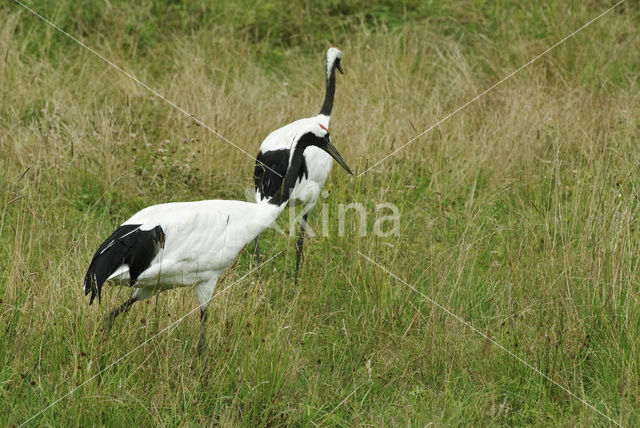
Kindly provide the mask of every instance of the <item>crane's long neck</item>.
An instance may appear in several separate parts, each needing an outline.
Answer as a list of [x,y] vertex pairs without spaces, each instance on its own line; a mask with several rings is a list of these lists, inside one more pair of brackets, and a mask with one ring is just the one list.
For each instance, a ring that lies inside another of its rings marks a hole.
[[325,98],[319,115],[324,115],[330,117],[331,115],[334,99],[336,78],[335,74],[336,66],[336,62],[335,60],[327,64],[326,87]]
[[272,197],[269,201],[270,204],[281,205],[287,202],[298,178],[298,173],[302,165],[304,149],[309,145],[304,136],[298,143],[295,148],[288,168],[280,189],[277,194]]

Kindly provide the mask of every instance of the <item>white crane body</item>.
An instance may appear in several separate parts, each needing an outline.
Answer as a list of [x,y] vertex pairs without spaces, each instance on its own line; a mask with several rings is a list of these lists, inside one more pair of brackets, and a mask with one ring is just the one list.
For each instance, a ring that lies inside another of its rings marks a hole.
[[[131,298],[109,314],[107,320],[110,325],[118,314],[129,309],[134,302],[148,298],[161,291],[178,287],[193,286],[200,306],[202,324],[206,321],[206,308],[213,295],[217,281],[222,272],[232,264],[244,247],[275,221],[290,199],[297,179],[303,171],[304,154],[308,150],[317,148],[338,162],[347,172],[352,173],[331,142],[327,130],[318,123],[304,129],[291,141],[291,153],[283,172],[284,178],[277,192],[269,198],[260,199],[255,203],[231,200],[208,200],[193,202],[177,202],[154,205],[143,209],[121,224],[99,247],[92,259],[84,279],[84,294],[91,294],[90,305],[96,296],[100,299],[103,285],[108,282],[117,285],[125,285],[135,288]],[[200,352],[204,346],[204,335],[197,346]]]
[[[283,208],[266,203],[253,203],[229,200],[205,200],[196,202],[177,202],[150,206],[137,213],[120,226],[137,225],[141,231],[147,231],[159,226],[164,233],[165,239],[146,269],[135,278],[135,286],[139,297],[177,287],[195,286],[201,306],[206,303],[206,299],[212,295],[219,275],[236,259],[242,249],[275,220]],[[131,277],[128,264],[123,264],[106,279],[116,285],[130,285]]]

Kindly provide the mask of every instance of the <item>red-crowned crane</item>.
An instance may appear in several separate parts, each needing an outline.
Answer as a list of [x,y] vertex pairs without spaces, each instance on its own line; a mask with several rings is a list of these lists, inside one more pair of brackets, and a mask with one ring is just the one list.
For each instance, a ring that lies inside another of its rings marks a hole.
[[[341,66],[342,51],[333,47],[328,49],[326,57],[326,88],[324,101],[320,113],[316,116],[298,120],[288,124],[270,133],[263,141],[256,159],[256,164],[254,174],[254,187],[257,201],[271,198],[280,188],[291,157],[292,143],[299,134],[311,124],[319,124],[324,130],[328,131],[335,93],[336,69],[343,73]],[[295,284],[297,284],[306,226],[308,215],[317,202],[318,198],[332,167],[332,161],[330,156],[322,150],[311,146],[304,154],[302,167],[291,195],[291,199],[303,203],[302,218],[299,235],[296,245],[296,259]],[[258,265],[260,262],[259,236],[254,243]]]
[[96,296],[100,300],[103,284],[107,282],[133,287],[134,291],[129,299],[104,318],[109,328],[119,313],[129,309],[135,302],[146,299],[161,291],[180,287],[193,286],[200,306],[202,330],[197,349],[200,354],[204,347],[204,328],[207,306],[213,295],[218,278],[226,268],[230,266],[245,246],[257,237],[260,232],[273,223],[289,201],[302,170],[306,151],[313,149],[321,151],[337,161],[347,172],[351,171],[342,157],[332,144],[325,127],[318,123],[308,123],[292,141],[290,161],[283,171],[284,183],[268,198],[264,198],[255,203],[232,200],[209,200],[194,202],[177,202],[150,206],[135,214],[121,225],[102,243],[93,257],[84,280],[85,295],[91,293],[90,305]]

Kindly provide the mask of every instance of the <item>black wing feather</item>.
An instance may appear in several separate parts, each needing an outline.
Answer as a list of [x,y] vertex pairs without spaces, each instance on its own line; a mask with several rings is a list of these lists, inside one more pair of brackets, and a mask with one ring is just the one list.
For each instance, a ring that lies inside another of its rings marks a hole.
[[84,287],[85,295],[91,292],[90,305],[97,294],[100,302],[102,287],[107,278],[115,272],[117,268],[124,264],[129,265],[130,286],[134,284],[137,278],[148,266],[157,253],[160,247],[164,246],[165,235],[161,227],[157,226],[150,230],[140,230],[140,225],[123,225],[118,228],[103,242],[94,255],[84,279]]
[[[259,152],[256,161],[254,172],[254,188],[259,191],[263,197],[271,198],[279,192],[289,165],[290,153],[290,149],[281,149],[264,152]],[[303,156],[302,164],[298,174],[298,178],[308,177],[308,171],[306,163]]]

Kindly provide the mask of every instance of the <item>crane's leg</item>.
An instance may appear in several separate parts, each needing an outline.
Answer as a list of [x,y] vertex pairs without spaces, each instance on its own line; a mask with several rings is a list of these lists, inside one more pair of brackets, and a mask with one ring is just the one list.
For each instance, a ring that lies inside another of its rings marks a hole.
[[258,235],[255,239],[255,250],[257,265],[259,266],[261,262],[261,257],[259,243],[259,239],[260,235]]
[[255,249],[257,268],[258,276],[261,281],[261,257],[259,243],[259,239],[260,235],[258,235],[255,239]]
[[197,346],[197,354],[202,357],[206,350],[205,335],[205,330],[207,318],[207,307],[213,296],[218,277],[218,273],[207,282],[197,285],[194,290],[199,302],[200,308],[201,334]]
[[138,300],[133,296],[119,306],[113,310],[107,315],[106,314],[103,320],[103,327],[107,330],[111,329],[116,317],[121,313],[126,311]]
[[201,327],[201,332],[199,340],[197,346],[197,351],[199,357],[205,352],[207,348],[205,338],[205,330],[207,318],[207,314],[206,309],[201,309],[200,315]]
[[116,318],[120,313],[128,311],[131,306],[138,301],[144,300],[156,294],[157,290],[150,288],[136,288],[130,298],[117,308],[112,311],[104,317],[103,322],[103,326],[107,331],[111,328]]
[[298,276],[300,263],[302,258],[304,237],[305,232],[308,213],[302,216],[302,218],[299,236],[296,245],[296,267],[294,284],[297,285],[298,281]]

